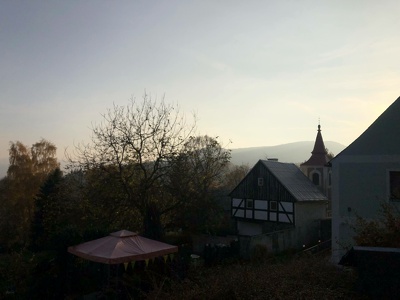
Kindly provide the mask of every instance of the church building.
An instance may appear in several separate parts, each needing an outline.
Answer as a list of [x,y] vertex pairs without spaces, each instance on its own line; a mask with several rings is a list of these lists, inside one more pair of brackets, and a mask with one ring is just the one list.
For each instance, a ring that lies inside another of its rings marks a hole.
[[328,199],[331,199],[331,172],[328,163],[330,159],[327,152],[322,136],[321,131],[321,127],[319,124],[316,138],[314,146],[311,157],[305,162],[300,165],[301,170],[320,190]]

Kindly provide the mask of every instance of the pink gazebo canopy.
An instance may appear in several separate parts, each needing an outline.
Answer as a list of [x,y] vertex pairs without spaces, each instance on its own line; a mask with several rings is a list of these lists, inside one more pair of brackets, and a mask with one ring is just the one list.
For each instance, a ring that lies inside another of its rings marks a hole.
[[112,233],[108,236],[74,246],[68,247],[68,252],[88,260],[108,264],[116,264],[139,260],[143,260],[178,252],[178,246],[171,245],[140,236],[136,233],[126,230],[122,230]]

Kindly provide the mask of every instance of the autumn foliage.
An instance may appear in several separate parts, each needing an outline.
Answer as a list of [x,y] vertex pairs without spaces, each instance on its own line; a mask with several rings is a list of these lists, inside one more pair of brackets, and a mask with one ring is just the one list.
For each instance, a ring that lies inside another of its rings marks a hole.
[[380,213],[381,217],[378,219],[368,220],[359,216],[354,227],[355,235],[354,240],[358,246],[390,247],[400,248],[400,213],[397,207],[388,203],[382,203]]

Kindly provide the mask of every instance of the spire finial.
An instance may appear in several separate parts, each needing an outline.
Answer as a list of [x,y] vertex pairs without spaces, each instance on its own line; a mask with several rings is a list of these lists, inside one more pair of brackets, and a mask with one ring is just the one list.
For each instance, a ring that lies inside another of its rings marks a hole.
[[318,118],[318,131],[322,131],[320,129],[321,126],[320,125],[320,118]]

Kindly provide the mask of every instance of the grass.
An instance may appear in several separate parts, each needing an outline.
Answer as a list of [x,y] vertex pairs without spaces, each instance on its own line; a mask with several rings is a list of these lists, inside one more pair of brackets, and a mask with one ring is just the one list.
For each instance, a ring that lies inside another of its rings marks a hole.
[[[145,299],[156,300],[177,299],[181,300],[190,299],[286,299],[368,299],[354,289],[357,283],[357,274],[350,269],[345,269],[334,266],[329,261],[329,252],[324,255],[292,254],[268,257],[264,252],[260,251],[249,261],[234,261],[205,268],[201,263],[192,264],[184,278],[180,280],[174,279],[164,273],[145,268],[143,274],[147,279],[143,281],[147,288],[141,290],[140,277],[126,274],[120,278],[119,288],[126,288],[125,297],[118,299]],[[20,278],[29,278],[27,264],[13,264],[13,269],[8,265],[0,264],[3,271],[8,269],[21,274]],[[9,287],[9,281],[3,281],[7,278],[0,275],[0,286],[1,296],[5,294]],[[22,296],[24,291],[20,286],[25,287],[24,283],[18,283],[18,294]],[[13,275],[6,272],[2,275],[8,274],[12,280]],[[10,255],[10,263],[14,261]],[[12,295],[8,295],[10,299],[14,299]],[[25,261],[19,257],[18,261]],[[71,296],[70,299],[77,299]],[[1,262],[5,262],[4,258]]]
[[353,271],[336,267],[330,263],[328,255],[317,256],[303,255],[298,255],[285,258],[271,259],[265,261],[241,262],[207,268],[199,267],[192,269],[187,278],[182,281],[164,281],[162,286],[157,287],[147,295],[147,299],[278,299],[366,299],[366,297],[355,291],[356,275]]

